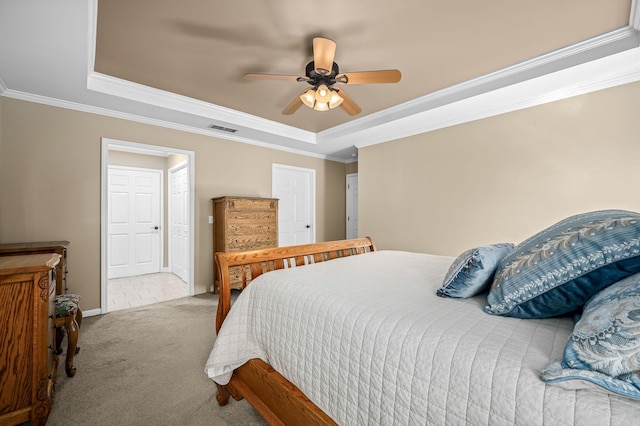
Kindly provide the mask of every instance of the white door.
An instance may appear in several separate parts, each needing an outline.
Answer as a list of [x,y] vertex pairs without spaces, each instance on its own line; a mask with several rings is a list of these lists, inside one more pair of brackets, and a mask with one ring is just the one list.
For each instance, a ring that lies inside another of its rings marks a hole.
[[315,242],[315,170],[274,164],[272,168],[272,198],[278,198],[278,230],[279,246],[286,246],[311,243]]
[[176,275],[186,282],[188,281],[188,252],[189,235],[188,212],[189,193],[188,176],[188,170],[186,164],[170,171],[170,202],[169,211],[170,241],[170,257],[171,271]]
[[347,209],[346,216],[346,238],[358,238],[358,173],[346,175],[346,205]]
[[149,170],[109,166],[108,173],[108,278],[114,278],[160,272],[160,244],[162,171],[156,170]]

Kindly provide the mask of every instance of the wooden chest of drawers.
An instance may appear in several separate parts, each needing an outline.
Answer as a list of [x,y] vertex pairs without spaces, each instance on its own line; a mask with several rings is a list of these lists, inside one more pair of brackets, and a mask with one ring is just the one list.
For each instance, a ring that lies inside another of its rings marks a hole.
[[0,244],[0,256],[55,253],[62,255],[60,261],[56,267],[56,294],[59,295],[65,294],[67,290],[66,275],[67,277],[67,252],[70,241],[48,241],[44,242],[36,242],[18,243]]
[[[226,196],[212,199],[214,222],[213,230],[214,252],[229,252],[274,247],[278,247],[278,199],[268,198],[237,197]],[[231,287],[241,289],[242,283],[240,271],[232,271]],[[214,292],[218,294],[218,277],[214,261]]]
[[55,354],[55,329],[53,323],[55,303],[55,279],[53,270],[61,256],[54,253],[19,256],[0,257],[0,316],[3,322],[0,334],[0,424],[14,425],[30,421],[32,425],[44,425],[50,412],[52,402],[57,362]]

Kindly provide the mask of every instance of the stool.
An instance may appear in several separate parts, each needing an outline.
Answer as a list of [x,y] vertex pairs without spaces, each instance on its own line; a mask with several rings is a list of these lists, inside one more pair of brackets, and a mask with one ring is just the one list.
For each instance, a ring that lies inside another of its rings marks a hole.
[[78,353],[80,349],[77,345],[79,328],[82,321],[82,313],[79,307],[79,302],[80,296],[73,294],[64,294],[56,297],[55,308],[55,316],[54,323],[56,330],[56,354],[58,355],[62,352],[61,345],[64,335],[65,329],[67,333],[67,348],[65,366],[66,373],[69,378],[75,375],[76,369],[73,365],[74,355]]

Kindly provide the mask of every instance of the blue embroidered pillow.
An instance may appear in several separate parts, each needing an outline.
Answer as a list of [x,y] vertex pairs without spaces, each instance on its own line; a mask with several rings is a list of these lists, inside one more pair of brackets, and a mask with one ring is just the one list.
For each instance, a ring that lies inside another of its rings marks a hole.
[[635,274],[608,287],[593,297],[586,305],[582,316],[575,326],[566,346],[562,361],[553,364],[541,372],[540,376],[543,381],[570,389],[592,388],[640,400],[640,274]]
[[581,308],[588,299],[602,289],[617,281],[640,271],[640,213],[617,210],[606,210],[581,214],[570,217],[534,235],[517,246],[499,265],[487,299],[488,304],[484,309],[488,314],[525,318],[545,318],[570,313]]
[[471,297],[489,289],[499,262],[505,256],[515,247],[510,243],[500,243],[491,245],[479,247],[467,250],[455,259],[444,278],[443,286],[437,289],[437,295],[442,297],[463,298]]

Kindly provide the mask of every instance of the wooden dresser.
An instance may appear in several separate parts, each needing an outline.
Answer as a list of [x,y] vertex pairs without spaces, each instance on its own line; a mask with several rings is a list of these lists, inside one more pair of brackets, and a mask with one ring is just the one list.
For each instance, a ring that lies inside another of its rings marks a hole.
[[0,329],[0,424],[14,425],[30,421],[32,425],[44,425],[50,413],[58,358],[55,354],[55,329],[53,323],[55,295],[55,267],[61,258],[60,254],[50,254],[0,257],[0,317],[3,323]]
[[60,261],[56,267],[56,294],[59,295],[65,294],[67,290],[66,278],[67,272],[67,250],[69,245],[69,241],[47,241],[45,242],[34,242],[18,243],[0,244],[0,256],[33,254],[54,253],[61,255]]
[[[232,252],[246,250],[278,247],[278,199],[269,198],[239,197],[225,196],[212,199],[214,221],[213,232],[214,252]],[[237,268],[231,271],[231,288],[242,289],[241,269]],[[219,293],[218,276],[214,260],[214,292]]]

